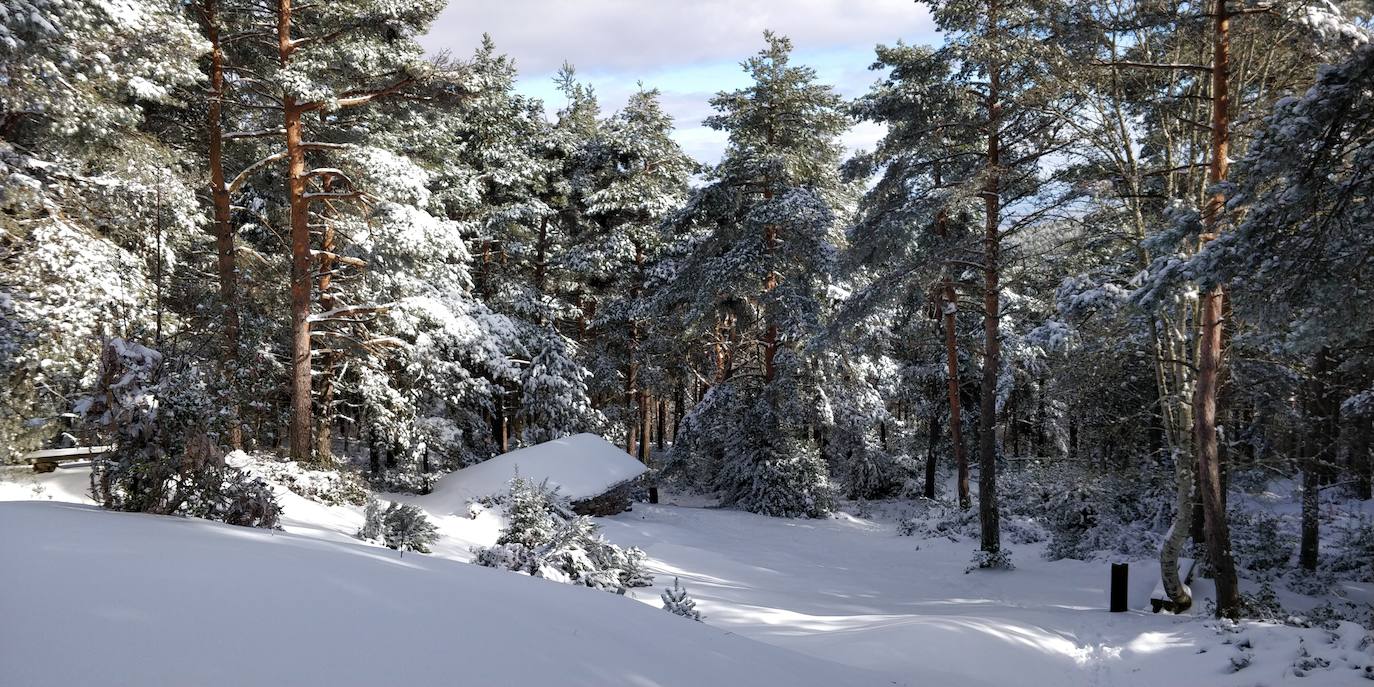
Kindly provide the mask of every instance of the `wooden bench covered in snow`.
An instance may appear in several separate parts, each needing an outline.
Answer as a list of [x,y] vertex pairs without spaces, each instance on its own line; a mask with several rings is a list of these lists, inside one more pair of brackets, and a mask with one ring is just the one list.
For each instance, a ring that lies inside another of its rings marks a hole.
[[89,459],[113,450],[114,446],[89,446],[66,448],[37,450],[24,455],[24,460],[31,462],[35,472],[46,473],[54,471],[60,463]]

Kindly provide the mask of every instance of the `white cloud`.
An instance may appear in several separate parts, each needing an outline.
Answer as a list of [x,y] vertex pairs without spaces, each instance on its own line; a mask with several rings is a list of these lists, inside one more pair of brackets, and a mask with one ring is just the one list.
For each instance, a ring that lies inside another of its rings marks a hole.
[[[703,162],[716,163],[724,148],[727,134],[702,127],[701,120],[713,113],[708,101],[715,92],[742,87],[748,82],[738,63],[763,47],[762,33],[766,28],[791,37],[796,47],[794,62],[815,67],[820,81],[834,86],[848,98],[864,93],[877,76],[867,71],[877,43],[931,42],[935,34],[926,8],[912,0],[507,0],[500,2],[453,1],[421,42],[432,52],[448,50],[461,59],[473,52],[484,32],[492,34],[498,50],[513,57],[521,73],[521,91],[546,100],[550,114],[563,104],[549,77],[566,61],[577,66],[579,80],[594,86],[606,114],[622,106],[639,81],[662,91],[664,107],[674,118],[677,128],[674,137],[690,155]],[[841,139],[849,151],[872,147],[884,131],[879,125],[859,124]]]
[[492,34],[500,50],[513,56],[524,73],[539,74],[553,71],[566,60],[586,70],[649,73],[668,67],[721,60],[739,60],[759,49],[761,32],[767,28],[792,37],[799,50],[822,50],[929,36],[933,29],[926,9],[910,0],[505,0],[496,2],[453,0],[422,41],[430,51],[449,50],[460,56],[470,53],[484,32]]

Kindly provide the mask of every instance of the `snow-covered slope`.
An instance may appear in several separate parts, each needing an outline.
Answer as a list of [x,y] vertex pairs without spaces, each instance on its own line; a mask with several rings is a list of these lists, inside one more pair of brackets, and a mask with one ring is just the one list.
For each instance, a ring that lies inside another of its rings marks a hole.
[[[477,516],[433,514],[442,534],[431,557],[360,545],[348,536],[362,524],[361,507],[320,504],[280,489],[287,534],[218,526],[201,521],[107,513],[54,503],[0,506],[0,685],[29,685],[8,672],[14,658],[56,664],[78,654],[88,638],[115,637],[119,646],[166,659],[189,677],[176,684],[290,684],[318,655],[352,651],[339,672],[374,677],[377,684],[430,684],[438,671],[489,678],[493,662],[512,672],[503,679],[461,679],[449,684],[574,685],[773,684],[795,668],[809,677],[793,684],[875,684],[924,684],[960,687],[1003,685],[1242,687],[1300,683],[1306,687],[1374,685],[1374,636],[1354,623],[1304,628],[1262,622],[1220,623],[1205,617],[1210,583],[1197,581],[1198,610],[1189,616],[1154,615],[1142,609],[1156,578],[1154,560],[1133,562],[1132,613],[1106,613],[1108,565],[1101,561],[1043,560],[1044,543],[1012,545],[1017,571],[963,573],[977,541],[896,536],[896,518],[906,503],[870,503],[871,519],[846,515],[820,520],[778,519],[719,509],[665,491],[665,505],[637,504],[633,512],[597,520],[609,540],[648,551],[656,585],[628,593],[642,602],[454,562],[470,559],[469,546],[492,544],[504,520],[498,509],[481,509]],[[0,499],[54,499],[87,503],[85,470],[65,467],[52,474],[0,470]],[[678,577],[706,616],[704,623],[774,647],[736,641],[659,610],[658,591]],[[1374,584],[1348,582],[1339,592],[1353,600],[1374,598]],[[231,649],[186,649],[200,641],[252,651],[240,669]],[[234,679],[202,681],[197,661],[207,661]],[[55,685],[102,660],[97,656],[55,673]],[[122,674],[123,664],[97,679],[68,679],[71,684],[119,684],[103,677]],[[562,661],[573,675],[534,683]],[[766,673],[732,674],[745,655]],[[1284,598],[1286,608],[1307,609],[1317,600]],[[107,598],[99,585],[108,583],[120,592]],[[142,667],[126,683],[155,674]],[[286,677],[270,677],[261,660]],[[44,635],[80,639],[63,644]]]
[[516,450],[453,473],[439,480],[432,494],[410,500],[434,514],[466,514],[469,501],[505,491],[510,480],[517,474],[537,482],[547,479],[550,485],[557,485],[561,494],[573,500],[583,499],[601,494],[609,487],[637,477],[645,471],[645,466],[624,451],[596,435],[583,433]]
[[1041,556],[1044,544],[1012,545],[1016,570],[964,572],[978,541],[899,537],[891,517],[860,518],[842,513],[823,520],[780,519],[721,509],[674,507],[675,495],[666,492],[664,505],[636,504],[635,511],[599,520],[608,539],[620,545],[643,547],[659,582],[679,577],[710,624],[800,653],[927,684],[966,687],[1035,686],[1228,687],[1293,684],[1309,687],[1374,687],[1363,675],[1374,665],[1374,647],[1360,626],[1345,621],[1332,631],[1256,622],[1233,624],[1210,620],[1203,607],[1213,594],[1210,581],[1197,580],[1198,613],[1182,617],[1148,612],[1148,594],[1157,577],[1155,561],[1138,561],[1131,567],[1133,611],[1108,613],[1109,566],[1106,562],[1048,561]]
[[93,507],[51,502],[0,502],[0,541],[5,541],[0,581],[0,681],[7,685],[196,685],[202,687],[257,685],[445,685],[633,687],[723,685],[818,687],[891,684],[867,674],[755,642],[606,593],[420,555],[400,556],[386,549],[229,526],[191,519],[105,512]]

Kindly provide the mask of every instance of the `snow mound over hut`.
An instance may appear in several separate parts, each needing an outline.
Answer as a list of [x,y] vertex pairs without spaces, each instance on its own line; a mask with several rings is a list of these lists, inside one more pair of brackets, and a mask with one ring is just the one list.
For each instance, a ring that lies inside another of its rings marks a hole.
[[559,493],[575,503],[598,497],[638,477],[646,471],[645,466],[626,452],[594,434],[583,433],[516,450],[453,473],[439,480],[432,494],[413,500],[429,512],[437,514],[467,513],[468,503],[483,497],[506,492],[511,479],[517,475],[535,482],[547,480],[549,485],[559,487]]

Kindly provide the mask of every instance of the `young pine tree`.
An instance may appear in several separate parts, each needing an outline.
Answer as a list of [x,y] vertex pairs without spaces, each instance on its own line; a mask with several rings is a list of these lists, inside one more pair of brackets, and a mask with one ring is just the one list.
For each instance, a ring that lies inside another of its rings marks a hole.
[[835,257],[837,210],[847,193],[838,175],[840,148],[837,139],[849,124],[840,99],[830,87],[816,83],[814,70],[791,64],[791,42],[782,36],[765,33],[766,47],[743,65],[754,83],[740,90],[718,94],[711,102],[718,112],[705,123],[729,135],[725,156],[671,224],[688,242],[672,282],[662,296],[689,335],[709,342],[715,350],[714,385],[674,448],[674,456],[708,466],[726,502],[753,511],[777,515],[821,515],[831,508],[827,470],[807,429],[818,397],[812,362],[803,346],[820,329],[827,283]]

